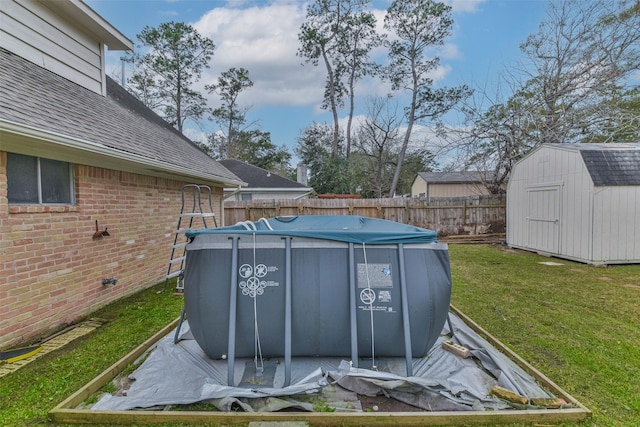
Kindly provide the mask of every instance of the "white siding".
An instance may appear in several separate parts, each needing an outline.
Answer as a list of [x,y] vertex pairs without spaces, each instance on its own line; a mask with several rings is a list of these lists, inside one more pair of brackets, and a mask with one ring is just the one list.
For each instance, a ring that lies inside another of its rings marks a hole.
[[46,3],[30,0],[17,2],[13,0],[0,0],[0,45],[32,62],[91,90],[103,94],[102,55],[102,47],[100,43],[94,40],[71,23],[47,7]]
[[251,200],[260,200],[283,199],[296,199],[309,194],[310,192],[309,190],[305,191],[293,191],[271,192],[267,192],[258,190],[256,191],[251,191],[250,189],[246,189],[241,192],[235,194],[226,200],[242,201],[242,194],[251,194]]
[[593,183],[579,152],[571,150],[547,148],[554,157],[553,167],[557,169],[557,178],[563,181],[562,204],[562,212],[560,220],[560,250],[557,254],[579,259],[589,259],[592,242],[591,237],[591,200],[593,189]]
[[[564,255],[574,258],[587,259],[589,255],[590,239],[590,204],[592,183],[579,153],[571,150],[542,146],[516,164],[509,181],[507,196],[507,240],[510,245],[557,255]],[[554,226],[548,221],[557,214],[557,222]],[[542,215],[545,219],[535,220]]]
[[592,261],[598,263],[613,263],[640,262],[640,186],[620,186],[618,187],[602,187],[596,188],[594,196],[594,211],[593,234],[594,241]]
[[[542,146],[535,150],[515,165],[510,178],[507,193],[507,243],[512,246],[546,253],[566,258],[595,264],[640,262],[640,186],[624,186],[594,187],[579,150],[548,146]],[[556,212],[558,217],[557,227],[552,225]]]

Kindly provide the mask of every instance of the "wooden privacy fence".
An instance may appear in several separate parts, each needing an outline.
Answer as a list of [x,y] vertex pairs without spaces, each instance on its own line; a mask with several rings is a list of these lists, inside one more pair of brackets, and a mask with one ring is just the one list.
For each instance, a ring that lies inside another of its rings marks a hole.
[[311,215],[354,215],[385,219],[435,230],[440,235],[501,233],[505,231],[506,209],[505,196],[484,196],[422,199],[417,198],[349,199],[303,199],[299,200],[283,199],[276,199],[245,201],[227,201],[224,205],[224,225],[232,225],[242,221],[256,221],[263,217]]

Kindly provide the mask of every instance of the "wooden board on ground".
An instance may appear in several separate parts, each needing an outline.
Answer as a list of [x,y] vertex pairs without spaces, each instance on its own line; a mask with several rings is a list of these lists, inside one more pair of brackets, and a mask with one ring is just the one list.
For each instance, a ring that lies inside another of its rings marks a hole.
[[122,411],[114,411],[78,409],[82,402],[114,378],[164,336],[172,331],[177,325],[177,319],[150,338],[49,412],[49,418],[56,423],[85,424],[132,424],[143,425],[169,423],[188,425],[215,424],[246,424],[257,421],[268,422],[303,421],[312,426],[414,426],[521,423],[551,423],[578,422],[591,417],[591,411],[503,344],[458,310],[452,305],[451,309],[471,328],[483,336],[497,349],[523,368],[551,392],[572,404],[571,408],[556,409],[493,411],[404,412],[370,412],[352,413],[330,412],[288,412],[260,413],[187,411],[144,411],[140,410]]

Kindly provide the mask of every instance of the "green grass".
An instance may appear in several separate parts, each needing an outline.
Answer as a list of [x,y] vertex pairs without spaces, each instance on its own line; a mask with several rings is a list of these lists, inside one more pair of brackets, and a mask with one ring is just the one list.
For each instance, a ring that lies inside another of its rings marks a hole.
[[45,355],[15,372],[0,379],[0,426],[22,426],[57,425],[47,421],[47,414],[49,410],[80,388],[173,320],[178,317],[182,308],[182,298],[173,296],[170,291],[158,292],[164,288],[163,284],[112,304],[96,312],[91,316],[109,320],[106,324],[87,335],[76,339],[63,348]]
[[[450,252],[454,286],[452,298],[453,304],[594,412],[592,421],[583,425],[604,426],[640,426],[640,265],[594,267],[559,259],[545,258],[531,253],[481,245],[477,246],[462,246],[450,245]],[[560,266],[548,266],[539,263],[550,261],[565,264]]]
[[[450,245],[450,250],[454,285],[452,303],[593,411],[593,419],[579,426],[640,426],[640,277],[640,266],[613,266],[601,268],[483,245]],[[182,307],[182,298],[173,296],[160,285],[108,306],[91,316],[110,320],[95,331],[74,341],[62,349],[45,355],[21,369],[0,379],[0,427],[55,425],[47,422],[47,412],[178,316]],[[544,266],[543,261],[561,262],[562,266]]]

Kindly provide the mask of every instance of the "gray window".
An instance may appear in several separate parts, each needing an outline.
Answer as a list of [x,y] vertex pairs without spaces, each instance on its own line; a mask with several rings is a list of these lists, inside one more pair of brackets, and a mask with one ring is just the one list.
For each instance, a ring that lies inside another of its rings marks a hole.
[[242,193],[241,196],[241,200],[244,201],[251,201],[252,199],[252,193]]
[[8,201],[12,204],[74,204],[73,183],[73,170],[70,164],[66,162],[11,153],[7,153],[7,171]]

